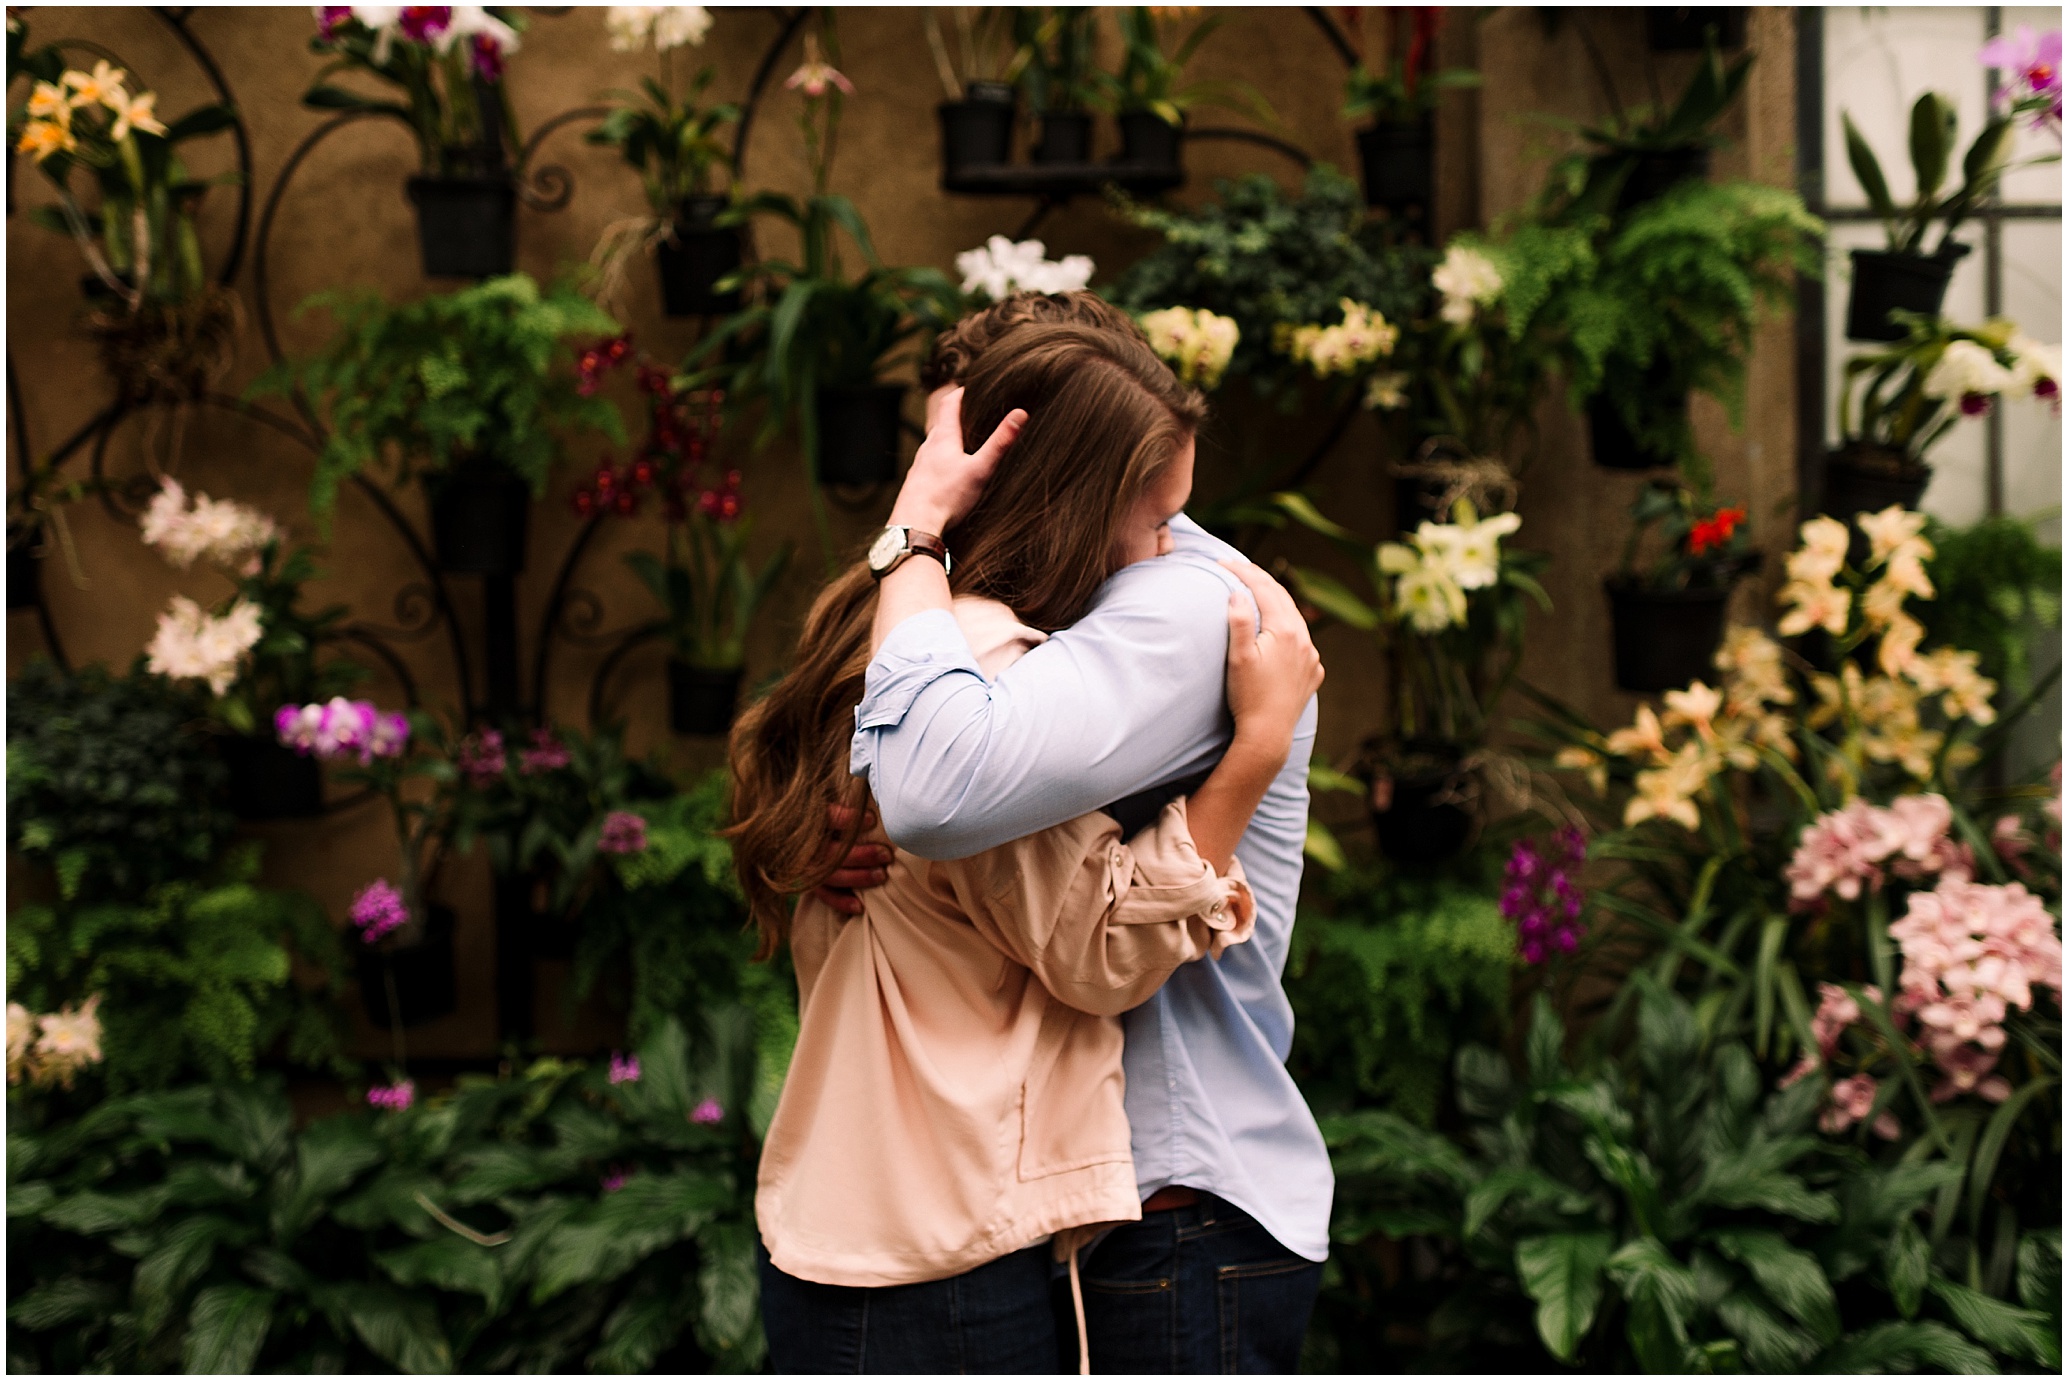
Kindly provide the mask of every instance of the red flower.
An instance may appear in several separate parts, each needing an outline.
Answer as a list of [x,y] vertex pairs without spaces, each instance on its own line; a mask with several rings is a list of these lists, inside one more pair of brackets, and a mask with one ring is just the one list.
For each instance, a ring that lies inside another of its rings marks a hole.
[[410,6],[402,8],[399,20],[399,26],[403,34],[413,42],[427,44],[438,38],[451,25],[452,7],[434,6]]
[[606,349],[610,363],[615,364],[622,362],[631,349],[631,334],[629,331],[613,339],[607,344]]
[[588,516],[595,510],[598,500],[597,493],[587,488],[579,488],[573,492],[571,499],[574,510],[578,515]]
[[352,6],[322,6],[319,15],[319,37],[327,41],[333,39],[339,29],[353,18]]
[[631,516],[637,511],[638,503],[638,496],[628,490],[621,490],[612,498],[612,504],[615,512],[621,516]]
[[1746,511],[1743,507],[1720,509],[1708,519],[1694,522],[1688,537],[1689,554],[1701,555],[1712,548],[1721,548],[1729,542],[1736,528],[1745,519]]
[[500,81],[504,72],[502,51],[496,41],[484,35],[477,35],[472,38],[471,50],[473,67],[477,76],[488,82]]
[[593,477],[594,488],[602,495],[609,496],[616,487],[617,478],[615,473],[607,462],[600,464]]
[[656,467],[650,459],[640,458],[629,467],[626,478],[628,487],[645,490],[653,485],[657,476]]

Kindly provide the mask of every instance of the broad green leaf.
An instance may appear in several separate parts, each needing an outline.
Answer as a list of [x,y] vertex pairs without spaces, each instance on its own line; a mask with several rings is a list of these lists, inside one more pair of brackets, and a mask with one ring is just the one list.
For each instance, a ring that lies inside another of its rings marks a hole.
[[587,1362],[592,1372],[631,1374],[651,1372],[659,1355],[671,1346],[692,1321],[693,1308],[678,1272],[643,1271],[623,1301],[604,1322],[600,1344],[590,1355]]
[[81,1319],[110,1313],[119,1305],[120,1297],[115,1285],[78,1276],[67,1276],[29,1290],[9,1306],[6,1314],[15,1323],[32,1332],[45,1331]]
[[1927,91],[1912,106],[1909,133],[1910,155],[1915,174],[1920,203],[1935,196],[1943,182],[1949,165],[1957,116],[1951,105],[1935,93]]
[[190,1374],[241,1374],[253,1372],[271,1322],[271,1313],[277,1297],[271,1292],[234,1283],[210,1287],[197,1295],[189,1316],[183,1351],[183,1370]]
[[2019,1243],[2016,1260],[2016,1282],[2020,1300],[2027,1308],[2043,1311],[2051,1310],[2058,1318],[2061,1305],[2061,1268],[2062,1258],[2059,1228],[2027,1233]]
[[672,1174],[637,1174],[619,1189],[561,1221],[542,1249],[531,1296],[539,1304],[576,1284],[613,1278],[659,1249],[692,1235],[730,1202],[731,1188],[724,1180],[691,1172]]
[[1828,1374],[1866,1374],[1907,1372],[1934,1369],[1954,1374],[1996,1374],[1998,1369],[1988,1354],[1940,1323],[1928,1322],[1884,1322],[1851,1334],[1817,1359],[1816,1370]]
[[1716,1305],[1718,1318],[1737,1340],[1753,1369],[1764,1371],[1798,1371],[1817,1348],[1814,1341],[1805,1334],[1785,1323],[1750,1289],[1742,1287],[1730,1292]]
[[1537,1303],[1536,1320],[1538,1331],[1547,1348],[1562,1361],[1571,1362],[1594,1317],[1601,1296],[1601,1271],[1610,1253],[1612,1239],[1605,1233],[1563,1233],[1519,1239],[1516,1244],[1516,1264],[1525,1291]]
[[1301,567],[1292,570],[1292,582],[1298,596],[1351,627],[1365,632],[1378,627],[1379,613],[1335,578],[1319,571]]
[[396,1284],[406,1287],[425,1286],[482,1297],[492,1311],[499,1307],[504,1285],[496,1248],[484,1247],[454,1235],[445,1235],[388,1252],[375,1253],[374,1260]]
[[1562,1081],[1566,1076],[1564,1061],[1564,1027],[1546,998],[1540,993],[1533,1001],[1531,1023],[1526,1040],[1526,1064],[1532,1086],[1542,1089]]
[[1872,208],[1884,221],[1893,222],[1897,212],[1884,175],[1873,150],[1850,119],[1849,114],[1842,113],[1841,118],[1850,165]]
[[1586,1197],[1534,1167],[1517,1166],[1494,1169],[1467,1193],[1464,1205],[1463,1236],[1471,1239],[1510,1200],[1519,1197],[1526,1203],[1552,1205],[1564,1212],[1579,1212],[1587,1206]]
[[1730,1228],[1711,1233],[1710,1238],[1724,1255],[1745,1266],[1770,1299],[1810,1329],[1821,1343],[1835,1342],[1841,1331],[1835,1295],[1821,1265],[1811,1253],[1793,1247],[1779,1233],[1755,1229]]
[[342,1314],[362,1343],[374,1354],[408,1374],[434,1374],[453,1370],[452,1349],[439,1327],[437,1309],[430,1299],[406,1295],[386,1286],[367,1284],[347,1284],[328,1287],[320,1293],[322,1302]]
[[1343,542],[1361,544],[1362,540],[1320,513],[1306,496],[1297,492],[1285,491],[1272,494],[1271,502],[1295,520],[1314,531]]
[[249,1240],[254,1230],[247,1225],[213,1213],[172,1220],[137,1264],[132,1291],[140,1308],[144,1333],[153,1334],[171,1316],[180,1295],[206,1271],[218,1246],[237,1246]]
[[1309,817],[1302,853],[1321,867],[1333,873],[1339,873],[1349,865],[1341,844],[1327,827],[1319,821]]
[[2001,1104],[1991,1116],[1977,1144],[1968,1179],[1968,1214],[1971,1227],[1978,1227],[2003,1149],[2018,1119],[2039,1096],[2054,1086],[2056,1082],[2052,1077],[2038,1077],[2023,1085]]
[[755,1253],[756,1230],[751,1222],[711,1223],[698,1234],[699,1258],[699,1339],[708,1353],[735,1352],[760,1328],[758,1276]]
[[1609,1258],[1605,1269],[1630,1304],[1625,1334],[1646,1371],[1671,1373],[1686,1370],[1687,1324],[1699,1308],[1699,1292],[1693,1271],[1675,1259],[1656,1238],[1637,1238],[1623,1245]]
[[1994,1352],[2037,1362],[2047,1358],[2051,1346],[2046,1331],[2049,1321],[2044,1314],[2015,1306],[1940,1276],[1933,1276],[1928,1287],[1963,1331]]
[[1884,1250],[1882,1261],[1885,1280],[1900,1312],[1905,1319],[1914,1319],[1922,1299],[1930,1268],[1930,1243],[1913,1219],[1905,1217]]

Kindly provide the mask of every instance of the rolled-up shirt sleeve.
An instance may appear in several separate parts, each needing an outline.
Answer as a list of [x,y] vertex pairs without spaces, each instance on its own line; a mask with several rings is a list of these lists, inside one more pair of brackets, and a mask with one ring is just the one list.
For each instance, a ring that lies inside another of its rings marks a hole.
[[934,610],[908,619],[890,633],[868,668],[851,749],[851,771],[867,777],[885,831],[895,844],[924,858],[959,859],[1062,823],[1135,792],[1178,779],[1210,765],[1224,748],[1231,726],[1223,696],[1229,591],[1246,589],[1230,574],[1204,557],[1181,553],[1128,567],[1109,580],[1091,610],[987,683],[951,614]]

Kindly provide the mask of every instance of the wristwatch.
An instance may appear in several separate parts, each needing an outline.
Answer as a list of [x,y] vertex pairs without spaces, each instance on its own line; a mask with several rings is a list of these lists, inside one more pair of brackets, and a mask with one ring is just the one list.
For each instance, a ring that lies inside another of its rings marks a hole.
[[952,558],[940,536],[904,526],[887,526],[879,535],[868,550],[867,561],[871,573],[880,580],[899,567],[909,557],[916,554],[933,557],[942,563],[945,572],[952,572]]

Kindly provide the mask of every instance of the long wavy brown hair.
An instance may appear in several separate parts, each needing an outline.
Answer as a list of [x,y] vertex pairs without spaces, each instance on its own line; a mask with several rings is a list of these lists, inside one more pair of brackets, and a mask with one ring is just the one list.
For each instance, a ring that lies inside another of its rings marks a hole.
[[[1178,381],[1139,337],[1075,324],[1029,323],[991,341],[967,369],[961,416],[966,445],[984,440],[1014,407],[1030,416],[970,513],[943,535],[955,558],[950,584],[956,594],[997,598],[1033,627],[1054,631],[1078,620],[1113,567],[1121,520],[1196,431],[1206,411],[1202,397]],[[877,585],[859,558],[822,591],[806,617],[793,669],[739,719],[730,737],[735,863],[760,937],[759,957],[771,955],[787,935],[793,899],[821,884],[857,836],[868,785],[848,772],[849,745],[869,659]],[[827,807],[835,802],[855,809],[855,825],[830,847]]]

